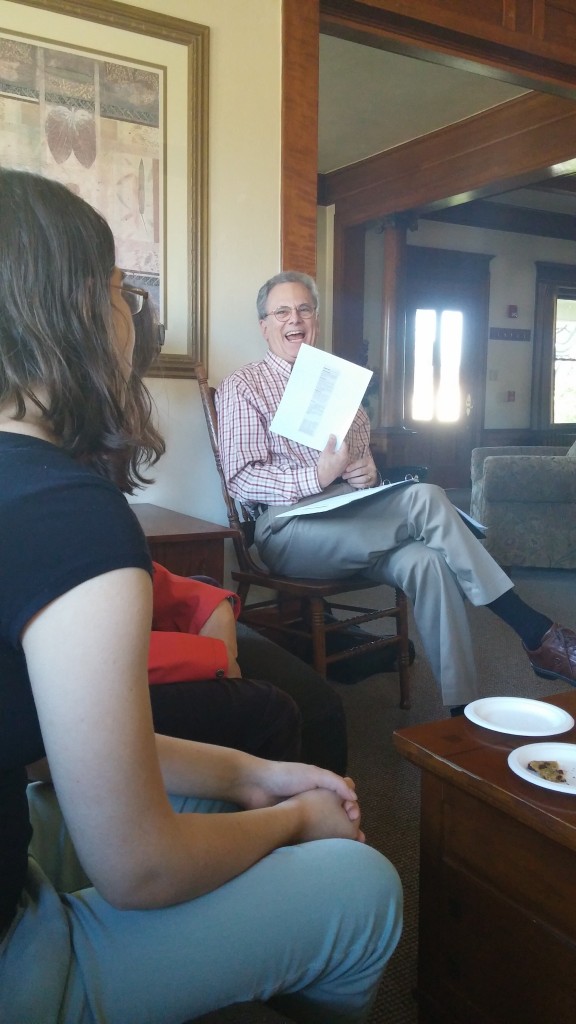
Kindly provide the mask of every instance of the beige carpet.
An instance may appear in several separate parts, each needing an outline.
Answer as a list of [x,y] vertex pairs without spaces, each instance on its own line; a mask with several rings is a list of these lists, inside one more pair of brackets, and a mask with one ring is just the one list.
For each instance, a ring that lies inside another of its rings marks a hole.
[[[369,1024],[417,1024],[417,1008],[413,993],[416,985],[417,934],[419,771],[395,752],[391,738],[394,729],[443,717],[448,713],[442,706],[415,629],[412,623],[410,634],[417,647],[417,658],[411,670],[412,706],[410,712],[398,709],[398,687],[396,674],[374,676],[354,686],[335,685],[342,695],[348,716],[350,744],[350,773],[355,777],[360,795],[368,841],[392,860],[401,875],[405,894],[405,924],[403,937],[386,973]],[[515,635],[488,610],[468,608],[481,682],[480,696],[505,695],[543,697],[569,688],[566,684],[544,682],[534,675]],[[555,620],[574,627],[576,623],[576,574],[568,571],[518,570],[512,574],[520,596]],[[350,597],[350,603],[363,604],[362,594]],[[375,602],[373,590],[368,600]]]

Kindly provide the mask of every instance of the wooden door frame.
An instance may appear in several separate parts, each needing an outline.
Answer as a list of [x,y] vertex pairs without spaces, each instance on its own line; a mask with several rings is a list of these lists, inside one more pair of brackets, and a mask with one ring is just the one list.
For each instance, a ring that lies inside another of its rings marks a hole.
[[[296,268],[316,276],[316,247],[318,148],[319,31],[448,65],[482,72],[500,79],[571,99],[576,99],[576,53],[568,47],[546,41],[541,0],[502,0],[502,25],[488,26],[461,14],[440,10],[441,5],[420,0],[413,7],[417,15],[405,16],[406,4],[397,0],[381,0],[364,3],[356,0],[282,0],[282,130],[281,179],[281,268]],[[498,165],[498,192],[527,179],[527,164],[511,151],[509,162],[503,152]],[[362,220],[351,197],[346,223]],[[395,211],[412,208],[415,204],[406,195],[403,206],[397,194]],[[419,195],[420,206],[438,198],[437,193]],[[463,192],[467,183],[458,181],[458,189]],[[539,171],[534,167],[534,181]]]

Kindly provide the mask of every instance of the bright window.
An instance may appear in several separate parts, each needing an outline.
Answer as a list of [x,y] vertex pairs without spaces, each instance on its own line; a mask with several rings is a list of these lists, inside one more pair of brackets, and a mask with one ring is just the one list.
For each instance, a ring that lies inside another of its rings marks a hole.
[[576,422],[576,299],[557,298],[556,305],[554,356],[553,393],[552,409],[554,424]]
[[412,400],[412,419],[416,421],[456,422],[460,418],[462,407],[462,398],[460,378],[462,352],[463,312],[450,310],[417,309],[415,319],[414,365],[414,380]]

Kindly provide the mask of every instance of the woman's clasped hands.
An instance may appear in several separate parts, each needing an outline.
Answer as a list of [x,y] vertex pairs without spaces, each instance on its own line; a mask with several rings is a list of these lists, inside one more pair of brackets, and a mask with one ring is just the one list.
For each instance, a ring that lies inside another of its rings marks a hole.
[[292,818],[292,843],[329,838],[344,838],[365,842],[365,837],[360,827],[361,814],[354,782],[349,778],[343,778],[327,770],[311,765],[296,763],[268,761],[250,757],[238,777],[232,797],[240,806],[249,809],[277,807],[280,813],[288,815]]

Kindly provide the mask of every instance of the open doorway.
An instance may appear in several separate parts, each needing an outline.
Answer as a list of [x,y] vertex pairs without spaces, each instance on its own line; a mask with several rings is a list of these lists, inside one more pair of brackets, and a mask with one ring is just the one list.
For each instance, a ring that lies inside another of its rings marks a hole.
[[[501,30],[487,27],[484,40],[478,22],[473,23],[478,39],[469,36],[459,51],[458,30],[449,38],[432,20],[441,14],[421,9],[422,20],[405,18],[399,31],[398,20],[387,4],[333,3],[323,0],[305,6],[284,0],[284,108],[283,129],[287,164],[283,154],[283,264],[316,273],[316,245],[310,246],[309,181],[318,166],[317,150],[310,134],[318,91],[318,53],[320,30],[350,42],[370,44],[367,49],[382,48],[413,58],[412,65],[432,64],[469,71],[480,84],[498,89],[503,83],[519,88],[516,98],[504,100],[495,110],[509,109],[508,122],[500,120],[494,135],[487,121],[483,138],[467,138],[465,147],[452,146],[453,136],[438,133],[443,150],[437,150],[425,164],[420,158],[422,147],[397,146],[394,152],[410,153],[410,160],[396,160],[383,185],[369,178],[376,156],[333,173],[331,185],[335,200],[326,199],[320,180],[320,201],[334,201],[334,278],[337,300],[348,290],[349,308],[358,310],[364,276],[355,271],[362,258],[361,231],[380,217],[384,223],[397,222],[397,210],[418,216],[517,187],[574,170],[574,153],[568,146],[575,135],[565,127],[574,117],[576,90],[576,64],[557,38],[558,60],[543,53],[536,61],[534,45],[522,51],[522,32],[527,39],[530,26],[506,23],[507,56],[488,40],[501,38]],[[502,389],[498,373],[488,366],[490,383],[495,375],[493,411],[513,413],[520,427],[521,402],[511,403],[509,409],[496,408]],[[515,364],[521,363],[520,380],[526,375],[530,345],[516,346],[507,369],[514,374]],[[396,420],[382,424],[383,446],[389,448],[391,435],[402,426],[395,409]],[[404,365],[404,348],[400,351],[385,353],[386,372]],[[350,274],[349,248],[356,249],[356,269]],[[336,308],[334,321],[348,329],[349,323]],[[400,323],[387,324],[393,337],[398,339]],[[390,402],[381,395],[380,408],[390,409]],[[418,102],[422,107],[427,93],[420,88]],[[518,95],[533,86],[544,91]],[[530,134],[533,115],[537,133]],[[508,32],[519,28],[518,39]]]

